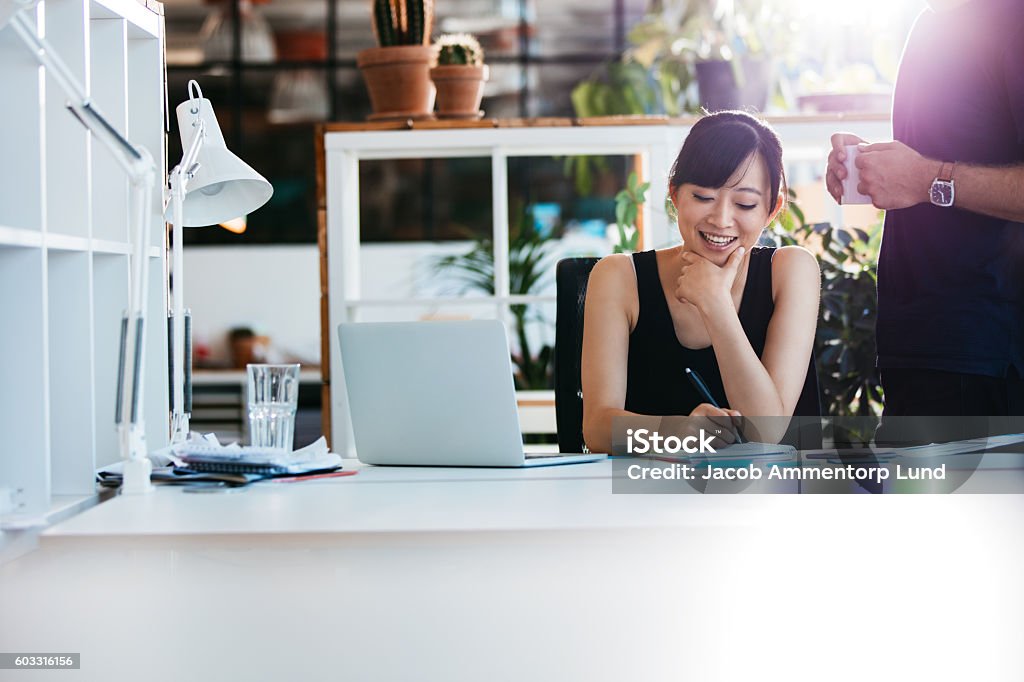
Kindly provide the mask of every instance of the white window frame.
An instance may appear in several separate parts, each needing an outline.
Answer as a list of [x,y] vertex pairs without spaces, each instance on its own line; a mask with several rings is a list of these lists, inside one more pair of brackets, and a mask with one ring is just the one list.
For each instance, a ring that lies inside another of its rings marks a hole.
[[[666,195],[669,168],[695,118],[669,120],[653,118],[651,125],[574,125],[566,118],[565,125],[512,127],[393,130],[325,130],[323,137],[325,179],[328,304],[326,338],[331,358],[324,358],[325,381],[329,384],[332,448],[346,457],[355,453],[336,331],[339,323],[358,319],[359,309],[416,304],[470,305],[493,304],[500,320],[507,305],[552,302],[554,296],[510,295],[508,252],[508,158],[596,155],[635,156],[640,178],[651,183],[647,201],[640,207],[645,245],[663,245],[679,238],[661,206]],[[438,158],[490,158],[492,163],[492,196],[495,294],[488,296],[400,299],[364,299],[361,291],[359,162],[366,160]],[[782,139],[788,164],[826,158],[831,133],[846,129],[870,140],[890,139],[890,124],[888,115],[857,116],[826,115],[769,118]],[[841,222],[841,209],[836,207],[833,222]]]

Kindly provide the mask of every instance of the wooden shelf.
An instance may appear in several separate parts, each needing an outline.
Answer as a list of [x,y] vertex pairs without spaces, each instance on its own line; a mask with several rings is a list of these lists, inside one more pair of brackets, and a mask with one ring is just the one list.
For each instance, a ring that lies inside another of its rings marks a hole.
[[[697,116],[673,117],[657,116],[627,115],[580,118],[558,117],[497,119],[487,118],[474,121],[425,119],[419,120],[410,119],[378,122],[347,122],[325,123],[318,126],[319,134],[330,132],[362,132],[408,130],[449,130],[489,128],[549,128],[615,126],[691,126],[701,117]],[[765,117],[771,124],[800,124],[824,122],[828,123],[848,121],[865,122],[890,120],[890,114],[886,112],[867,113],[853,112],[829,114],[800,114],[769,116]]]

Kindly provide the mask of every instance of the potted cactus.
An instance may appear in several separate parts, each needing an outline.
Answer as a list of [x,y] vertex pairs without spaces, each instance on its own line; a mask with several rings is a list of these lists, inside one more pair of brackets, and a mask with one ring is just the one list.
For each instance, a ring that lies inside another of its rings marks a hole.
[[455,119],[476,119],[482,117],[483,113],[480,109],[484,83],[488,78],[488,67],[483,64],[483,51],[479,43],[471,34],[447,34],[440,37],[434,45],[436,56],[436,66],[429,71],[437,90],[438,118]]
[[365,49],[357,54],[357,62],[368,88],[373,112],[368,118],[375,120],[432,118],[435,88],[429,76],[432,54],[432,48],[429,43],[433,20],[433,0],[372,0],[374,31],[379,47]]

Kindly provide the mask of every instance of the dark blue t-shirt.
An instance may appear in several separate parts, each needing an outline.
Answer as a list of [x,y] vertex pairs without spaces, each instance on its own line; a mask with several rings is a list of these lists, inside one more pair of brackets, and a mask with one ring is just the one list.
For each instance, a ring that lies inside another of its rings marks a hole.
[[[879,368],[923,368],[1004,377],[1011,366],[1024,375],[1024,224],[927,204],[887,212],[879,260],[877,348]],[[975,0],[950,11],[923,11],[912,31],[900,65],[893,106],[893,137],[931,159],[992,166],[1024,164],[1024,3],[1019,0]]]

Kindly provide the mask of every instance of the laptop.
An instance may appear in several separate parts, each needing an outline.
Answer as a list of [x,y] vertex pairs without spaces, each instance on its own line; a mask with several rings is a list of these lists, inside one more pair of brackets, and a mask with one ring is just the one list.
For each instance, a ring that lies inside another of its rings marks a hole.
[[338,329],[344,378],[348,397],[357,457],[364,463],[378,465],[489,467],[534,467],[590,462],[604,459],[604,455],[526,455],[523,448],[509,351],[503,324],[497,320],[388,322],[384,323],[341,323]]

